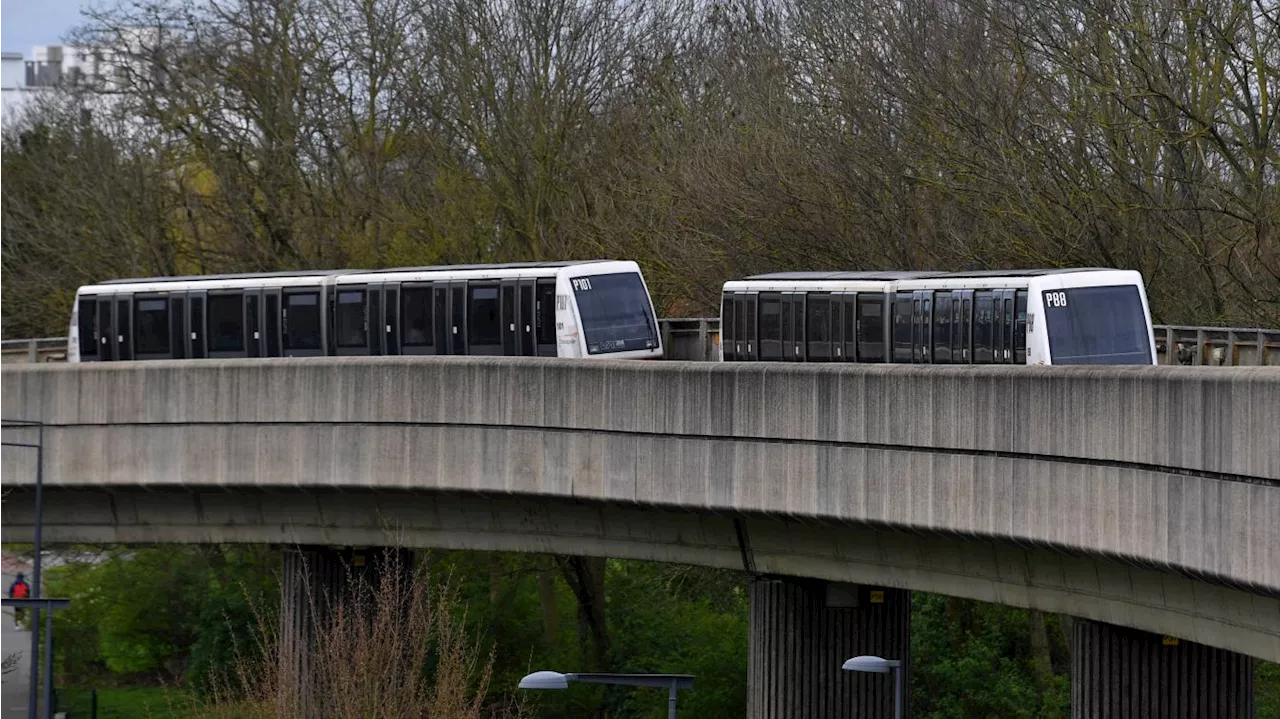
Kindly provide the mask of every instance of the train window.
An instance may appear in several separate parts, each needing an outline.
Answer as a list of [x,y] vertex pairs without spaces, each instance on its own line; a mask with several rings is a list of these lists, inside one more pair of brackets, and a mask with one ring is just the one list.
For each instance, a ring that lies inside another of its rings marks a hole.
[[974,348],[973,361],[977,364],[985,364],[992,363],[995,357],[995,350],[994,338],[996,303],[993,291],[980,291],[975,293],[974,310]]
[[536,289],[537,342],[541,345],[555,345],[556,341],[555,322],[555,285],[554,281],[539,280]]
[[1014,362],[1018,364],[1025,364],[1027,360],[1027,290],[1017,290],[1015,297],[1015,323],[1014,346],[1015,353]]
[[270,290],[265,297],[265,330],[266,336],[265,355],[271,357],[280,356],[280,299],[278,290]]
[[759,326],[760,356],[762,360],[776,360],[782,358],[782,324],[781,299],[779,295],[774,294],[770,295],[760,295],[759,302]]
[[344,290],[337,293],[337,302],[335,322],[336,330],[335,335],[337,346],[347,348],[363,348],[367,346],[367,329],[365,321],[365,292],[361,290]]
[[78,303],[77,321],[79,350],[81,357],[94,357],[98,356],[99,334],[97,322],[97,301],[93,299],[80,299]]
[[403,325],[401,339],[405,347],[431,347],[431,309],[431,287],[405,287],[401,293],[401,321]]
[[892,341],[892,362],[912,363],[913,300],[909,294],[895,297],[893,306]]
[[831,311],[831,298],[829,294],[811,293],[808,297],[808,310],[806,314],[807,349],[809,359],[816,361],[825,361],[831,358],[830,343]]
[[499,287],[495,285],[474,285],[468,288],[469,296],[468,317],[469,321],[468,342],[472,348],[488,347],[497,347],[501,345],[501,325]]
[[149,298],[134,300],[134,325],[135,329],[134,344],[137,354],[168,354],[170,347],[170,328],[168,318],[168,304],[165,298]]
[[244,328],[243,295],[238,294],[208,295],[208,337],[210,352],[241,352],[245,351]]
[[721,324],[721,344],[724,361],[736,361],[736,344],[737,338],[735,331],[733,295],[725,292],[722,297]]
[[938,292],[935,297],[935,304],[933,332],[933,362],[943,364],[951,362],[952,309],[953,301],[950,292]]
[[882,294],[859,294],[857,298],[858,314],[857,325],[858,347],[857,362],[883,362],[887,360],[884,341],[886,297]]
[[169,312],[170,332],[169,336],[171,341],[172,357],[181,359],[186,357],[186,346],[184,325],[185,317],[185,298],[181,295],[169,297]]
[[321,319],[318,292],[286,294],[284,299],[283,324],[284,344],[286,350],[317,350],[321,348]]

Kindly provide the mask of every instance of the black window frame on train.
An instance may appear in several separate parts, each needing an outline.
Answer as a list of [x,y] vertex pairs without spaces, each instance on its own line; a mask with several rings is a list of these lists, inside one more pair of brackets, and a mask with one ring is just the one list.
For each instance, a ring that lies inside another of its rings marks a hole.
[[[401,325],[400,340],[402,354],[435,354],[436,318],[434,310],[433,289],[430,282],[407,282],[400,285],[400,321]],[[419,300],[422,306],[417,308]]]
[[133,296],[131,310],[133,314],[132,320],[134,352],[139,359],[156,359],[172,357],[173,336],[168,295],[163,293],[141,293]]
[[[283,356],[303,356],[323,354],[325,346],[324,329],[324,299],[320,287],[307,287],[296,289],[284,289],[281,298],[281,351]],[[299,324],[312,324],[315,341],[299,342],[300,337],[297,331]],[[299,308],[314,307],[314,318],[307,317],[307,311]],[[294,303],[295,298],[299,298],[300,302]],[[308,303],[306,297],[313,301]]]
[[466,293],[467,353],[474,355],[502,355],[502,332],[501,289],[499,281],[473,281],[468,283]]
[[[205,343],[206,356],[211,358],[240,357],[246,356],[247,350],[244,289],[224,291],[210,291],[206,293],[204,305]],[[215,330],[215,322],[225,322],[217,326],[229,328],[233,316],[238,319],[239,341],[238,345],[228,344],[225,340],[232,336],[230,332],[223,333],[221,329]],[[238,311],[232,312],[221,311],[215,318],[214,305],[224,306],[229,299],[234,299]]]

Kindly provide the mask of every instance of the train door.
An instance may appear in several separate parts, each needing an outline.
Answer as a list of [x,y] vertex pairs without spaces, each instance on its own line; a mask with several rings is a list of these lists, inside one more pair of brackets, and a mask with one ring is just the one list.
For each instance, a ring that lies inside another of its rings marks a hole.
[[270,357],[277,357],[282,355],[281,330],[281,324],[282,310],[281,306],[282,288],[269,288],[262,291],[263,312],[262,333],[263,337],[262,344],[263,356]]
[[187,325],[189,357],[197,359],[208,357],[206,315],[207,293],[203,290],[187,292],[187,298],[188,314]]
[[[97,356],[103,363],[115,358],[115,322],[111,321],[113,306],[113,297],[108,294],[100,294],[93,308],[97,316]],[[81,338],[81,344],[85,340]]]
[[736,357],[743,362],[751,360],[749,347],[754,345],[748,325],[748,320],[751,314],[748,309],[748,297],[746,293],[735,293],[733,297],[733,306],[734,348]]
[[399,323],[400,297],[399,283],[384,283],[380,289],[380,301],[382,312],[379,334],[382,340],[381,353],[387,355],[396,355],[401,354]]
[[538,354],[536,332],[537,319],[536,310],[536,280],[531,278],[518,280],[519,354],[523,356],[534,356]]
[[735,316],[736,305],[734,301],[734,293],[722,293],[722,307],[720,319],[720,336],[723,361],[732,362],[738,360],[737,351]]
[[782,297],[782,313],[784,348],[784,361],[805,361],[806,357],[805,348],[805,293],[784,293]]
[[993,362],[999,364],[1008,364],[1013,362],[1013,290],[1005,289],[998,289],[993,292],[994,298],[992,320]]
[[858,339],[857,334],[857,322],[856,293],[847,293],[840,296],[841,311],[840,317],[842,341],[838,352],[840,361],[851,362],[858,361],[857,346]]
[[952,307],[951,362],[965,364],[972,363],[973,359],[972,351],[973,303],[974,292],[970,290],[960,290],[952,293]]
[[520,346],[521,328],[517,298],[518,292],[518,280],[511,279],[500,281],[500,329],[502,350],[501,354],[505,356],[515,356],[521,354],[519,350]]
[[244,291],[245,316],[246,353],[248,357],[257,357],[262,356],[263,335],[262,326],[262,293],[260,289],[253,289]]
[[383,346],[385,333],[382,308],[382,284],[371,284],[366,287],[366,310],[365,319],[367,331],[366,347],[368,355],[381,355],[384,351]]
[[435,337],[435,354],[444,355],[450,353],[451,339],[452,333],[449,312],[449,287],[447,282],[437,282],[432,284],[432,306],[433,326]]
[[744,314],[745,342],[745,360],[754,361],[759,358],[758,319],[758,293],[747,293],[742,304],[739,308]]
[[113,325],[115,329],[115,356],[117,360],[125,361],[134,359],[132,328],[132,315],[133,299],[131,295],[125,294],[113,295]]
[[537,355],[542,356],[558,357],[556,314],[556,281],[553,277],[536,280],[535,293],[535,306],[536,320],[534,328],[537,345]]
[[783,331],[783,295],[776,293],[763,293],[758,296],[759,321],[758,326],[758,343],[759,359],[763,361],[777,361],[785,359],[786,344]]
[[448,282],[449,298],[449,353],[456,355],[467,354],[467,284],[465,280]]
[[186,324],[186,292],[171,293],[167,298],[168,310],[169,341],[171,357],[177,359],[187,358],[188,352],[188,344]]
[[917,290],[912,293],[912,335],[911,362],[916,363],[930,363],[932,359],[932,312],[933,292],[928,290]]
[[809,361],[830,361],[833,356],[829,334],[831,325],[830,315],[831,309],[831,294],[823,292],[814,292],[805,294],[806,311],[804,315],[805,319],[804,325],[806,356]]

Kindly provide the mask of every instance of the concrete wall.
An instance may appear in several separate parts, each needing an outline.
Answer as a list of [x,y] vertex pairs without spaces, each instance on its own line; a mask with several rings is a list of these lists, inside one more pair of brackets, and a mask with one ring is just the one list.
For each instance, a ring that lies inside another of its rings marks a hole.
[[[4,416],[48,421],[46,481],[63,487],[334,488],[511,495],[818,521],[838,527],[864,526],[1073,552],[1244,590],[1248,596],[1280,597],[1280,442],[1280,371],[1262,368],[986,368],[747,365],[456,358],[332,358],[316,360],[162,362],[67,366],[15,366],[2,369]],[[6,488],[31,478],[30,453],[4,452]],[[1247,623],[1280,632],[1280,615],[1272,602]]]

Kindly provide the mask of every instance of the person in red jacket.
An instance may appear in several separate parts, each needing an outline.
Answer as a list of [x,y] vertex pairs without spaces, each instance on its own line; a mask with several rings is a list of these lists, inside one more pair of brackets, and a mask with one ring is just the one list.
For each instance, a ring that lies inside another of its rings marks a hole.
[[[26,581],[23,573],[18,573],[15,580],[10,586],[8,590],[8,597],[15,599],[25,599],[30,597],[30,587]],[[23,609],[15,609],[14,617],[15,621],[20,621],[24,615]]]

